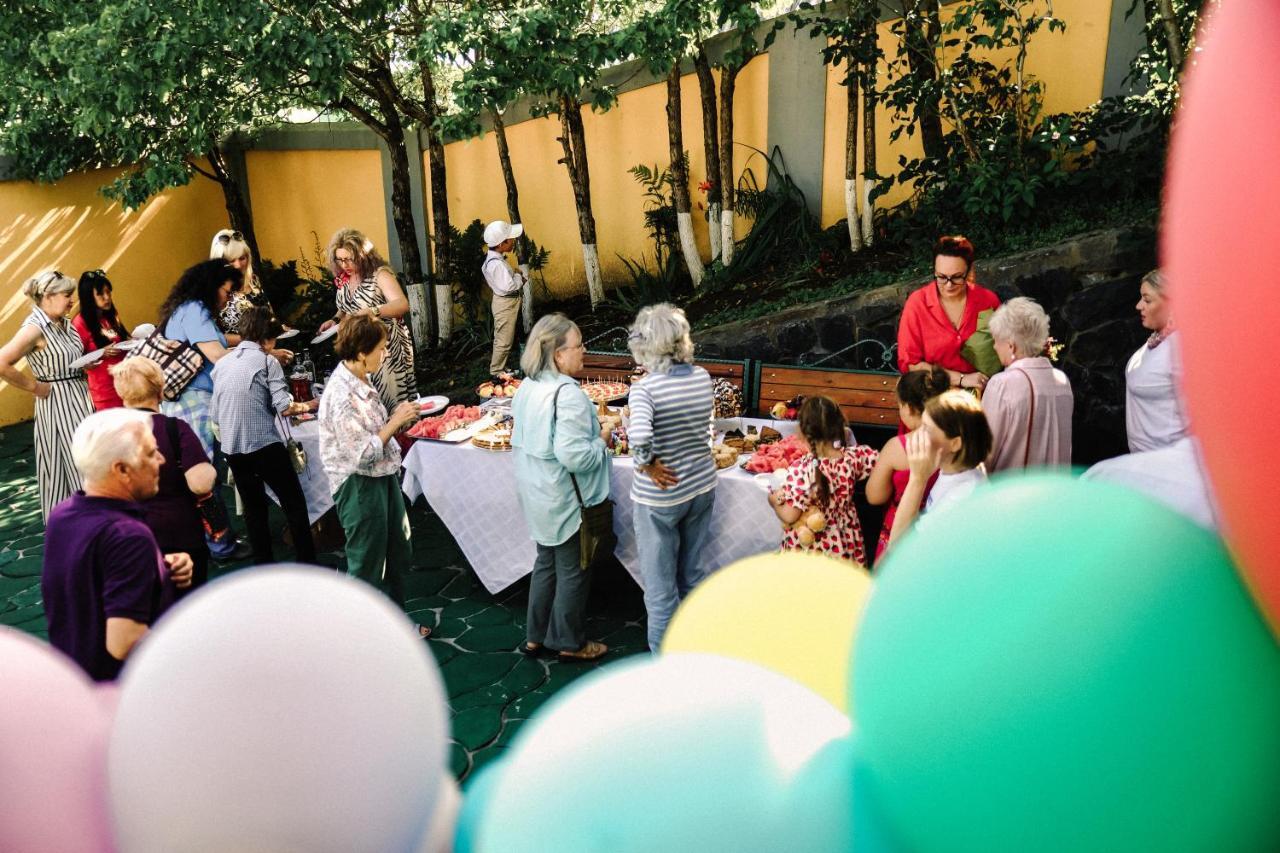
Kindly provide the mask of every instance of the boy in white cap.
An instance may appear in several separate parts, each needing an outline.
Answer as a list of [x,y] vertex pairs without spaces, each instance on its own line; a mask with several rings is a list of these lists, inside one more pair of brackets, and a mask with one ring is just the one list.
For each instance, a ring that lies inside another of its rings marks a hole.
[[487,224],[482,237],[489,249],[482,264],[482,272],[493,293],[491,305],[494,322],[494,337],[490,368],[490,374],[496,377],[505,372],[508,357],[513,345],[518,318],[520,314],[525,277],[523,273],[511,269],[503,255],[512,251],[517,239],[523,234],[523,226],[498,220]]

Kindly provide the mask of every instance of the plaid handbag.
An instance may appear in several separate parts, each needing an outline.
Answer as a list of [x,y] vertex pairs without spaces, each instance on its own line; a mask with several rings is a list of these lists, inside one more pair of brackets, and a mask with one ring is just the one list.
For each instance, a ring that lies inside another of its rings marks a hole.
[[175,401],[203,367],[204,359],[198,350],[187,343],[164,338],[158,329],[150,334],[142,343],[133,350],[129,357],[146,357],[155,362],[161,369],[165,377],[163,392],[164,400]]

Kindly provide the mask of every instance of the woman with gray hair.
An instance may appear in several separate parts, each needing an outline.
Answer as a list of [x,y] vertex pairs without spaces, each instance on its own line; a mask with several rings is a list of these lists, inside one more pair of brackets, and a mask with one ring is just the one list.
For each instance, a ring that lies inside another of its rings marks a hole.
[[981,400],[993,437],[992,449],[986,464],[988,472],[1044,466],[1069,466],[1071,462],[1073,394],[1069,380],[1063,372],[1054,368],[1044,353],[1049,336],[1049,320],[1043,308],[1032,299],[1018,296],[999,307],[990,318],[989,327],[997,355],[1005,369],[990,379]]
[[[52,508],[81,487],[81,480],[71,454],[72,437],[78,425],[94,411],[86,378],[81,370],[72,368],[71,364],[84,355],[83,343],[70,322],[70,314],[76,299],[77,283],[58,271],[47,271],[27,281],[22,292],[33,302],[32,310],[13,339],[0,350],[0,379],[34,395],[36,471],[43,519],[47,520]],[[19,371],[15,364],[25,357],[32,370],[31,377]]]
[[641,308],[629,333],[629,351],[648,375],[631,386],[629,402],[631,412],[628,435],[636,468],[631,493],[634,506],[634,524],[648,620],[648,642],[651,650],[657,652],[669,621],[680,601],[702,580],[701,553],[708,534],[715,495],[716,469],[711,452],[714,399],[712,381],[705,369],[695,366],[689,325],[683,311],[667,303]]
[[581,507],[593,507],[608,499],[610,478],[609,427],[600,428],[592,404],[571,375],[582,368],[584,348],[579,328],[563,314],[544,315],[533,326],[519,363],[526,376],[512,400],[514,424],[511,440],[519,498],[536,550],[529,592],[526,640],[519,648],[525,655],[538,656],[548,649],[564,660],[596,660],[607,652],[605,644],[585,639],[584,612],[590,587],[591,569],[580,568]]

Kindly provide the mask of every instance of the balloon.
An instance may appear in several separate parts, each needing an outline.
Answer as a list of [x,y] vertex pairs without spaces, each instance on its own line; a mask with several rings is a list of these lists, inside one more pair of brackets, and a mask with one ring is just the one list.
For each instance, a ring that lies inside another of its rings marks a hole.
[[425,836],[445,770],[446,730],[444,697],[437,666],[409,620],[388,600],[367,584],[317,568],[275,566],[238,572],[195,592],[163,618],[126,664],[108,756],[110,795],[121,851],[305,850],[309,851],[410,850]]
[[861,567],[817,553],[784,552],[756,556],[739,561],[715,573],[693,591],[676,612],[663,641],[663,653],[688,651],[714,653],[759,664],[809,687],[842,711],[847,711],[849,667],[857,625],[871,587],[870,575]]
[[755,665],[710,655],[681,654],[614,663],[582,678],[548,703],[517,735],[487,800],[475,841],[476,851],[555,851],[637,853],[724,850],[728,851],[845,850],[844,825],[828,819],[831,809],[847,800],[842,788],[811,786],[807,798],[789,798],[787,789],[824,745],[849,733],[849,720],[807,688]]
[[[1168,275],[1174,317],[1183,339],[1184,389],[1188,408],[1224,518],[1224,531],[1255,596],[1280,638],[1280,531],[1266,498],[1280,479],[1280,459],[1269,436],[1269,426],[1280,421],[1280,402],[1269,374],[1274,357],[1268,344],[1280,322],[1280,300],[1276,299],[1274,248],[1280,241],[1280,222],[1274,208],[1280,193],[1280,166],[1272,156],[1258,156],[1258,141],[1280,139],[1280,112],[1274,108],[1274,96],[1280,85],[1280,5],[1270,0],[1235,0],[1220,5],[1205,25],[1185,86],[1172,144],[1161,251]],[[1248,68],[1249,85],[1240,86],[1239,70]]]
[[418,848],[418,853],[453,853],[455,846],[454,842],[457,829],[457,822],[462,804],[462,796],[457,784],[447,771],[440,781],[440,790],[433,813],[429,819],[426,832]]
[[0,849],[10,853],[90,853],[103,853],[114,849],[106,801],[106,748],[110,722],[109,709],[98,700],[93,683],[75,663],[45,644],[13,628],[0,626],[0,755]]
[[1280,651],[1235,574],[1216,536],[1144,496],[1110,484],[1042,474],[1004,480],[928,517],[891,552],[863,618],[853,676],[860,751],[884,817],[909,850],[1274,850],[1280,821],[1274,800],[1280,781]]
[[457,819],[453,853],[472,853],[476,850],[475,839],[493,789],[496,785],[502,762],[494,760],[485,765],[470,778],[464,789],[461,806]]

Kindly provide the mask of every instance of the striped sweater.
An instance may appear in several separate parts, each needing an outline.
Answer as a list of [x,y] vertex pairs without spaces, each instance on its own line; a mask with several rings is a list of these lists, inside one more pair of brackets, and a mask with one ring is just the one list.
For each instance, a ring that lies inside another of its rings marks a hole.
[[630,417],[628,437],[637,466],[647,464],[655,457],[674,471],[679,483],[666,490],[659,489],[647,474],[636,472],[630,493],[634,502],[654,506],[669,506],[683,503],[716,487],[716,469],[711,453],[713,405],[712,380],[705,369],[687,364],[675,364],[667,374],[652,374],[633,384],[629,394]]

